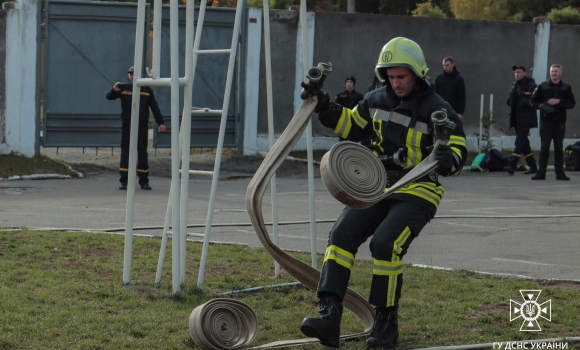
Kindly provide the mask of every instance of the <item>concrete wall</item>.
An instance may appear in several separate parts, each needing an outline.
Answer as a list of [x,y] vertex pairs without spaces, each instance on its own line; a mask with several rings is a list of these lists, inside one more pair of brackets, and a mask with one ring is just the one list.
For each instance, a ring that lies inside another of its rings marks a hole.
[[[366,93],[374,75],[374,67],[381,49],[389,39],[403,35],[414,40],[423,48],[432,82],[442,71],[442,57],[453,56],[458,69],[465,80],[467,92],[467,104],[464,120],[470,151],[477,151],[477,137],[482,93],[484,97],[484,112],[490,112],[490,95],[493,95],[493,118],[497,121],[492,130],[494,145],[500,149],[513,149],[514,129],[509,130],[509,109],[506,103],[513,79],[512,65],[525,65],[528,69],[528,74],[532,76],[535,62],[561,63],[564,67],[564,80],[574,87],[580,87],[580,68],[572,63],[578,56],[578,46],[568,44],[580,40],[580,26],[548,25],[549,53],[544,49],[536,50],[537,36],[544,30],[534,23],[423,18],[369,14],[325,12],[315,12],[314,17],[314,44],[312,49],[313,62],[331,62],[334,67],[325,84],[325,90],[333,97],[344,89],[344,78],[348,75],[354,75],[357,79],[356,90]],[[270,14],[274,95],[275,134],[279,135],[290,120],[293,110],[291,93],[299,83],[293,68],[297,40],[301,40],[298,30],[298,11],[272,10]],[[337,137],[314,118],[313,124],[314,148],[327,148],[337,141]],[[257,128],[258,140],[267,138],[266,89],[260,89]],[[566,137],[575,138],[580,137],[580,120],[574,116],[580,112],[579,107],[570,111]],[[261,48],[260,75],[255,83],[265,88],[264,48],[263,44]],[[532,134],[532,148],[539,149],[538,129],[533,129]],[[257,141],[258,148],[263,151],[263,142]],[[303,143],[296,148],[303,148]]]
[[[575,92],[580,91],[580,66],[579,62],[580,54],[580,48],[578,45],[580,38],[580,26],[576,25],[552,25],[551,28],[548,59],[548,66],[552,64],[562,64],[563,72],[562,80],[571,85]],[[568,117],[566,125],[566,138],[580,138],[580,95],[575,95],[577,103],[575,108],[568,111]],[[545,80],[549,79],[549,70]]]
[[0,153],[6,153],[13,152],[30,157],[38,154],[39,149],[38,140],[38,92],[37,85],[39,81],[38,60],[39,62],[38,47],[39,17],[39,2],[35,0],[21,0],[9,4],[6,16],[5,44],[8,50],[6,50],[5,75],[3,82],[6,86],[5,93],[6,106],[4,110],[5,126],[5,132],[4,143],[0,144]]

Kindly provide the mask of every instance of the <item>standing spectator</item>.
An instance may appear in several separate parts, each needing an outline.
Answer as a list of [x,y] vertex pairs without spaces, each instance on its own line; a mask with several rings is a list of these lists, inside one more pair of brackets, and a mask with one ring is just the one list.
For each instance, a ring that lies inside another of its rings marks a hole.
[[363,100],[364,96],[360,93],[353,89],[356,84],[356,80],[354,76],[350,75],[346,77],[345,82],[346,90],[336,95],[335,102],[340,105],[347,108],[352,109],[357,105],[359,101]]
[[[346,108],[353,109],[358,103],[360,101],[364,99],[364,97],[361,93],[357,92],[354,88],[356,84],[356,79],[353,75],[346,76],[345,82],[346,90],[336,95],[335,102]],[[340,137],[339,140],[344,142],[344,138]],[[360,142],[369,142],[369,140],[363,140]]]
[[535,159],[533,155],[528,137],[531,128],[537,128],[537,115],[536,111],[530,104],[530,98],[537,86],[534,79],[526,76],[527,72],[524,66],[512,66],[516,81],[512,85],[507,104],[510,108],[510,128],[513,126],[516,132],[516,136],[514,152],[510,158],[509,163],[506,169],[509,174],[513,175],[518,163],[523,155],[529,168],[524,174],[535,174],[538,170]]
[[530,102],[532,106],[540,109],[540,130],[541,146],[539,162],[539,170],[532,178],[532,180],[544,180],[549,158],[549,152],[552,139],[554,144],[554,166],[557,180],[571,180],[564,174],[563,138],[564,140],[567,109],[572,109],[575,105],[575,99],[570,85],[565,83],[561,80],[562,72],[562,67],[558,64],[553,64],[550,68],[550,80],[541,83],[532,94]]
[[[147,148],[148,140],[148,129],[149,109],[150,107],[158,126],[158,132],[164,132],[166,129],[162,115],[152,90],[150,87],[142,86],[140,93],[139,118],[137,149],[138,154],[137,167],[137,174],[141,189],[147,190],[151,190],[148,177],[149,172]],[[122,110],[121,115],[122,125],[121,148],[120,166],[119,170],[120,176],[120,190],[127,190],[130,136],[132,101],[133,81],[134,68],[130,67],[128,71],[129,84],[115,83],[111,90],[106,95],[107,100],[114,100],[120,97]]]
[[444,100],[448,102],[457,114],[460,119],[462,120],[466,105],[466,92],[464,80],[455,66],[453,59],[450,57],[445,57],[443,60],[443,68],[444,72],[437,76],[435,83],[436,87],[436,91]]

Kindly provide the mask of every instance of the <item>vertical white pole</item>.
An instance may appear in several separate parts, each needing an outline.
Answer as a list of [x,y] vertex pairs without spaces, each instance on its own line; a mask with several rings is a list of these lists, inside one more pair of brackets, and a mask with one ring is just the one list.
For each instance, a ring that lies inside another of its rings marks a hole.
[[178,38],[179,32],[178,25],[179,21],[178,12],[178,0],[170,0],[170,38],[171,100],[171,122],[172,130],[171,134],[172,168],[171,196],[172,202],[172,285],[174,294],[178,294],[181,288],[180,255],[181,250],[180,247],[180,201],[179,140],[179,54],[179,43]]
[[[204,241],[198,277],[198,288],[202,287],[204,276],[205,264],[207,257],[207,253],[211,231],[211,227],[213,215],[217,185],[219,178],[219,173],[223,148],[227,118],[233,78],[234,64],[235,64],[240,31],[242,11],[244,0],[239,0],[237,3],[235,19],[232,37],[231,47],[226,82],[218,140],[211,189],[204,236]],[[206,2],[202,1],[202,8]],[[198,24],[201,22],[198,17]]]
[[[312,142],[313,142],[312,131],[312,121],[310,120],[307,126],[306,131],[307,147],[308,175],[310,214],[311,247],[311,253],[312,267],[317,268],[317,253],[316,226],[314,184],[313,155]],[[303,71],[305,74],[310,67],[308,67],[309,62],[308,55],[308,41],[306,0],[301,0],[300,14],[302,35]]]
[[490,116],[489,121],[489,135],[488,142],[491,142],[492,132],[493,111],[493,94],[490,94],[490,107],[489,112]]
[[154,18],[153,27],[153,34],[152,69],[150,73],[152,78],[160,78],[160,62],[161,40],[162,14],[162,0],[154,0],[154,7],[153,20]]
[[479,139],[478,154],[482,153],[481,152],[482,144],[482,124],[484,105],[484,96],[482,93],[481,97],[480,108],[480,112],[479,131]]
[[134,206],[135,180],[137,156],[137,146],[139,115],[140,86],[134,82],[141,76],[142,67],[145,15],[146,0],[139,0],[138,3],[136,27],[136,39],[134,59],[134,81],[133,87],[131,119],[129,160],[128,177],[127,202],[126,207],[126,223],[124,253],[123,284],[127,286],[130,282],[131,272],[132,248],[132,240],[134,217]]
[[[268,132],[269,140],[269,150],[274,146],[274,131],[273,108],[272,80],[271,57],[270,32],[269,0],[263,0],[264,35],[265,47],[266,83],[267,91]],[[274,173],[271,179],[270,185],[271,185],[272,216],[273,226],[273,237],[275,246],[279,246],[278,212],[277,211],[277,190],[276,173]],[[279,263],[275,261],[275,277],[280,277],[280,267]]]
[[191,119],[192,89],[191,78],[193,74],[193,43],[194,1],[188,1],[186,5],[186,24],[185,47],[185,74],[186,84],[184,88],[184,98],[181,128],[181,185],[180,208],[180,238],[181,242],[180,247],[180,279],[182,284],[185,283],[186,257],[188,207],[189,181],[190,157]]

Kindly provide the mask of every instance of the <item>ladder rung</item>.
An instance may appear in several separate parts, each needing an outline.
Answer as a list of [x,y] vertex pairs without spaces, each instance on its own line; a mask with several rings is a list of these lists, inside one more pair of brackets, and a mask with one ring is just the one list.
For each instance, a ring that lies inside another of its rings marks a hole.
[[[198,175],[213,175],[214,172],[213,171],[209,171],[193,170],[189,170],[189,174]],[[183,170],[184,169],[180,169],[180,174]]]
[[193,170],[189,170],[189,174],[198,175],[213,175],[214,173],[213,171],[209,171]]
[[221,115],[223,111],[224,110],[213,110],[209,108],[206,108],[192,107],[191,110],[192,113],[199,113],[208,114]]
[[198,50],[194,52],[197,54],[229,54],[231,53],[231,49],[216,49],[214,50]]
[[[135,80],[135,84],[139,86],[171,86],[171,78],[140,78]],[[178,78],[179,84],[180,86],[184,86],[188,84],[188,79],[184,78]]]

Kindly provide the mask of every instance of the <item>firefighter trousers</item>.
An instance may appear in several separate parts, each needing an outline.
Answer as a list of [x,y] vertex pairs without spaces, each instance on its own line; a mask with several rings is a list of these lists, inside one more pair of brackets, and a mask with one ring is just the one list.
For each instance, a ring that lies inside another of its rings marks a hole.
[[354,209],[347,207],[343,210],[330,232],[318,289],[319,296],[329,292],[334,294],[344,299],[346,291],[358,248],[371,236],[370,245],[373,271],[369,299],[369,303],[375,306],[386,307],[397,305],[401,296],[402,278],[402,259],[413,240],[433,216],[428,209],[416,203],[387,199],[365,209]]
[[[149,180],[148,179],[149,172],[147,148],[148,142],[148,122],[139,122],[137,148],[137,174],[140,184],[148,184]],[[121,183],[126,185],[128,182],[129,148],[130,144],[130,121],[123,121],[122,126],[121,149],[120,166],[119,171]]]

